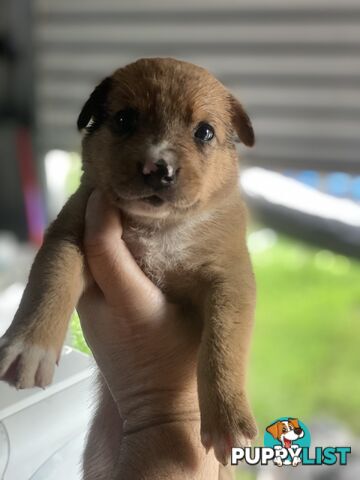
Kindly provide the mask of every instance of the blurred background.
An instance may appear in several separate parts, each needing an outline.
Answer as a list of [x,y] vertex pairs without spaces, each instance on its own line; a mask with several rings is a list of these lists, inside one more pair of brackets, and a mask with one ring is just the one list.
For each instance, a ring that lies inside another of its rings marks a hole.
[[[358,343],[360,327],[360,0],[240,0],[167,2],[158,0],[0,0],[0,335],[6,330],[19,301],[33,256],[42,239],[44,229],[78,185],[80,173],[80,139],[75,126],[79,110],[98,81],[118,67],[144,56],[171,56],[197,63],[209,69],[243,102],[252,120],[257,138],[255,149],[240,149],[242,173],[239,183],[252,214],[248,240],[258,284],[258,308],[248,384],[260,432],[259,445],[266,426],[284,415],[300,418],[311,430],[313,445],[353,446],[349,467],[305,467],[290,471],[270,468],[242,467],[238,478],[251,479],[360,478],[359,440],[360,430],[360,357]],[[71,332],[55,382],[46,392],[13,392],[0,385],[0,479],[79,478],[77,464],[88,417],[88,390],[92,367],[86,355],[87,350],[74,313]],[[32,443],[24,432],[41,419],[52,428]]]

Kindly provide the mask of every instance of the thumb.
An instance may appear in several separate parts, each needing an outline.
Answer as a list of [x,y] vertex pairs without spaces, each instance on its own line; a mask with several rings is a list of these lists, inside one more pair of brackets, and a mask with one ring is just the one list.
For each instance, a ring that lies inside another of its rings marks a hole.
[[161,291],[145,275],[135,261],[122,238],[122,224],[119,210],[110,204],[101,192],[94,190],[91,194],[88,201],[85,218],[85,228],[84,245],[86,258],[93,278],[102,291],[107,302],[121,312],[131,316],[137,315],[144,320],[157,314],[163,308],[165,300]]

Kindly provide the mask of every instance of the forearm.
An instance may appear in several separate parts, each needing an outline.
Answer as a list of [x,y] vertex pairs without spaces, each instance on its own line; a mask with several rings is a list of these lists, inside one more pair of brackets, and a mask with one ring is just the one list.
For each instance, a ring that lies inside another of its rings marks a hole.
[[118,480],[128,479],[137,480],[187,480],[217,480],[219,473],[219,465],[211,451],[207,454],[200,440],[200,423],[197,419],[188,421],[169,423],[144,429],[138,432],[125,435],[122,440],[119,461],[113,479]]
[[45,334],[49,329],[49,322],[52,322],[53,329],[57,329],[59,348],[65,334],[67,322],[84,286],[84,259],[81,246],[84,227],[85,208],[90,189],[82,185],[69,199],[54,222],[49,227],[42,245],[33,263],[25,291],[9,333],[14,329],[20,328],[24,329],[29,328],[36,317],[36,322],[40,330],[43,323]]

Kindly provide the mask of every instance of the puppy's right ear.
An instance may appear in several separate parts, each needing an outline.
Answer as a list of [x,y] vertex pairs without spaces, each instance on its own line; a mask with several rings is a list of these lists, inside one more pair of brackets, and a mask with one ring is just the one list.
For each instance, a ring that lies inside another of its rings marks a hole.
[[84,105],[79,115],[77,122],[77,127],[79,131],[86,129],[87,132],[91,133],[99,127],[106,116],[106,102],[112,81],[110,77],[107,77],[96,87]]
[[266,431],[272,435],[274,439],[278,439],[278,423],[280,422],[277,422],[271,425],[266,428]]

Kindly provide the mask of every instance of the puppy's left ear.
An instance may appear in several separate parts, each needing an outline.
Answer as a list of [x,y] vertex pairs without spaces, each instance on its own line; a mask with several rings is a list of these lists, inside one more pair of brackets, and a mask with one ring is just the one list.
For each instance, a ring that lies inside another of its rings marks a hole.
[[111,84],[111,78],[107,77],[98,85],[96,87],[84,105],[79,115],[77,122],[77,126],[79,131],[85,129],[90,133],[95,130],[100,126],[106,115],[106,102],[108,94]]
[[294,418],[290,418],[288,419],[289,423],[291,423],[294,427],[295,428],[301,428],[299,424],[298,419]]
[[233,128],[234,128],[241,142],[245,144],[246,146],[251,147],[255,144],[255,136],[253,128],[249,117],[240,103],[234,96],[230,95],[230,109],[232,121]]

